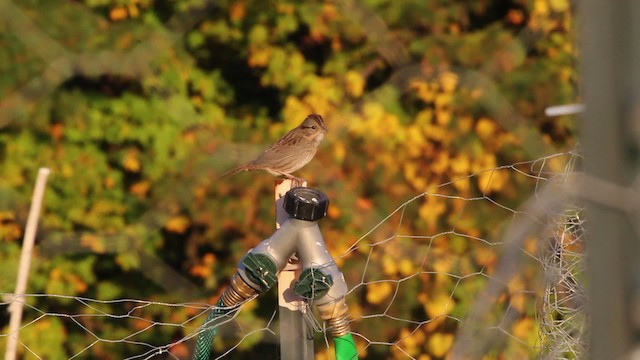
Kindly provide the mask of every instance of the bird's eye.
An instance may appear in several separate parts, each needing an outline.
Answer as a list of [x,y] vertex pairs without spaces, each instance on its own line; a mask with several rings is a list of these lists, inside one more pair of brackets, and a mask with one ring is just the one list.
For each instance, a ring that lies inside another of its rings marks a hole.
[[316,126],[314,125],[310,127],[315,130],[316,128]]

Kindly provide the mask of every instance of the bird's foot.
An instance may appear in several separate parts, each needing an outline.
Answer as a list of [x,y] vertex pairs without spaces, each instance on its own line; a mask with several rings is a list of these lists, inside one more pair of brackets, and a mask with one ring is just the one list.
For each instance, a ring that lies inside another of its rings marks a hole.
[[305,180],[301,178],[296,177],[290,174],[281,173],[283,174],[281,175],[288,179],[292,181],[292,186],[295,187],[299,187],[304,185]]

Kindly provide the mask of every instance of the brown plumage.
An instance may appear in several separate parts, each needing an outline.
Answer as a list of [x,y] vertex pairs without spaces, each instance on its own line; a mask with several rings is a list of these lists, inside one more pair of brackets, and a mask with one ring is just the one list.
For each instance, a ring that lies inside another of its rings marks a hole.
[[290,179],[299,180],[294,176],[291,173],[305,166],[314,156],[320,143],[328,131],[321,116],[316,114],[309,114],[299,126],[291,130],[259,155],[256,159],[231,170],[222,175],[221,178],[235,174],[242,171],[251,170],[264,170],[276,176],[283,176]]

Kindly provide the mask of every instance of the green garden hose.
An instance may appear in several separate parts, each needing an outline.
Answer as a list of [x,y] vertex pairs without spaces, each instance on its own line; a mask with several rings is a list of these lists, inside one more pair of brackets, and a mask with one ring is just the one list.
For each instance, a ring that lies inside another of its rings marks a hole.
[[[214,339],[217,332],[217,326],[212,326],[212,321],[225,315],[232,309],[225,308],[222,299],[220,299],[211,313],[207,318],[205,322],[206,329],[198,336],[193,357],[192,360],[208,360]],[[339,337],[334,338],[335,348],[336,360],[358,360],[358,355],[353,336],[349,333]]]
[[357,360],[358,358],[357,349],[353,337],[350,333],[346,333],[348,334],[338,337],[334,338],[336,358],[336,360]]
[[207,318],[203,326],[206,326],[205,330],[198,337],[193,357],[192,360],[208,360],[214,339],[217,332],[217,326],[212,325],[214,320],[227,314],[230,310],[225,308],[222,299],[220,299],[211,313]]

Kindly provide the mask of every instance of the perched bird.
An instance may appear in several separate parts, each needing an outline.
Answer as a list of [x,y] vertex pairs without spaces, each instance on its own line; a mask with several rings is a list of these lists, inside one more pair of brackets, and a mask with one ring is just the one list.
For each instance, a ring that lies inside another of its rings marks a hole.
[[264,151],[254,160],[244,164],[223,174],[221,178],[243,171],[250,170],[265,170],[275,176],[283,176],[289,179],[299,181],[300,179],[290,174],[304,166],[314,157],[319,145],[328,131],[322,117],[316,114],[309,114],[300,125],[290,131]]

